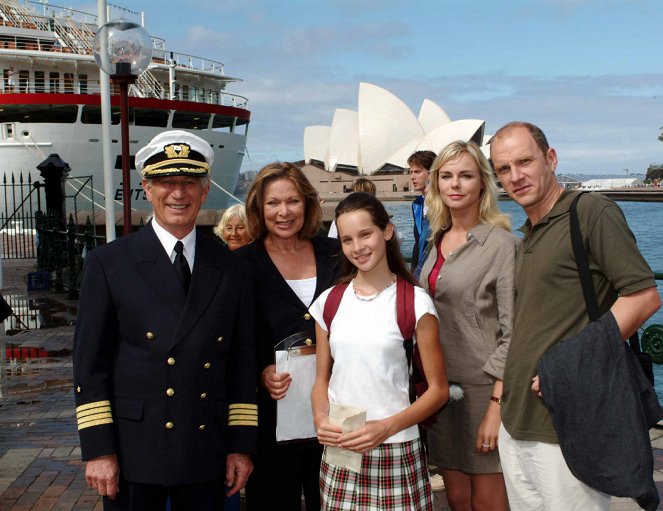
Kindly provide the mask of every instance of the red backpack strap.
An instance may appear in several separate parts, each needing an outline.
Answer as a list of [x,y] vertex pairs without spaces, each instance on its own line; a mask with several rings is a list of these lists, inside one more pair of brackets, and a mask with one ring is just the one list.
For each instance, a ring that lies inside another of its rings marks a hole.
[[411,339],[415,333],[416,321],[414,303],[414,287],[411,283],[399,276],[397,278],[397,289],[396,293],[397,303],[397,322],[404,340]]
[[341,283],[332,288],[326,300],[323,311],[323,319],[329,333],[331,324],[337,312],[344,293],[349,283]]

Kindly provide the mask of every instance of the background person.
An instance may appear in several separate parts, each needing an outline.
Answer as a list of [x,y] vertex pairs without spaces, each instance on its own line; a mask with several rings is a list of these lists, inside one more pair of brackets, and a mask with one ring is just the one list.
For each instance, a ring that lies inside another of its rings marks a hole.
[[274,348],[277,343],[294,333],[309,332],[312,337],[315,332],[314,322],[308,309],[315,298],[332,284],[339,255],[338,240],[317,236],[322,214],[317,192],[300,169],[291,163],[272,163],[261,169],[248,190],[246,204],[249,233],[256,240],[237,252],[249,262],[253,273],[255,290],[255,306],[258,370],[259,432],[259,453],[255,460],[255,470],[247,487],[247,506],[250,511],[279,510],[300,511],[303,490],[308,511],[320,509],[318,476],[322,449],[316,439],[276,445],[276,401],[284,397],[291,382],[289,373],[275,373]]
[[230,250],[235,250],[248,244],[251,240],[247,227],[247,222],[244,204],[235,204],[225,210],[218,223],[213,230],[216,235],[227,245]]
[[[322,509],[330,511],[354,508],[377,511],[398,510],[433,510],[433,500],[426,458],[416,425],[442,406],[449,397],[444,361],[438,339],[438,324],[432,299],[419,287],[414,288],[414,308],[416,319],[416,337],[428,386],[427,391],[410,405],[408,364],[396,312],[396,276],[416,285],[402,258],[392,225],[382,203],[368,193],[352,193],[337,206],[336,215],[344,258],[340,282],[351,282],[344,292],[340,305],[328,331],[323,315],[329,292],[324,292],[311,308],[316,324],[316,379],[312,394],[315,425],[320,443],[326,446],[338,446],[363,454],[360,473],[322,461],[320,472]],[[366,410],[366,425],[345,435],[341,428],[328,421],[330,402],[355,406]]]
[[[360,177],[353,182],[352,192],[365,192],[370,194],[374,196],[376,195],[376,187],[374,183],[370,180],[366,178]],[[328,236],[334,238],[338,238],[337,228],[335,218],[331,224],[328,232]]]
[[86,480],[104,499],[104,510],[164,510],[168,500],[173,511],[195,509],[221,509],[227,484],[231,495],[242,489],[252,469],[250,454],[255,450],[257,431],[252,287],[248,265],[212,240],[196,233],[194,221],[209,192],[209,175],[214,152],[205,140],[181,130],[162,133],[136,154],[136,166],[143,176],[142,184],[155,216],[139,231],[91,251],[87,255],[77,318],[73,356],[76,411],[83,460],[87,461]]
[[410,177],[415,191],[421,194],[412,202],[412,209],[414,225],[413,231],[414,237],[414,242],[411,263],[411,269],[415,277],[418,278],[427,253],[428,238],[430,233],[428,220],[426,214],[426,207],[424,202],[427,190],[429,179],[429,171],[432,164],[436,157],[435,153],[431,151],[417,151],[410,156],[407,161],[409,167]]
[[[566,190],[556,180],[557,155],[539,127],[525,122],[512,122],[499,129],[490,143],[491,157],[496,173],[506,193],[526,211],[527,221],[523,227],[524,243],[516,258],[515,277],[516,296],[512,340],[506,361],[499,446],[510,504],[512,511],[536,509],[609,510],[610,496],[595,490],[577,479],[570,471],[559,448],[558,438],[549,413],[538,394],[537,365],[543,354],[561,341],[575,335],[589,323],[587,311],[571,241],[569,215],[570,205],[578,192]],[[605,196],[587,193],[577,204],[580,226],[601,314],[613,314],[623,339],[627,339],[659,308],[661,303],[652,272],[642,255],[619,207]]]
[[441,469],[450,506],[454,511],[469,510],[506,510],[508,506],[497,448],[497,438],[499,429],[503,371],[511,335],[514,294],[513,274],[518,238],[510,232],[510,222],[507,216],[499,212],[492,168],[475,143],[456,141],[445,147],[432,164],[430,186],[426,197],[433,247],[423,267],[420,282],[434,299],[441,326],[438,337],[445,355],[449,380],[462,384],[465,398],[448,404],[440,413],[436,422],[428,431],[429,455],[432,463]]

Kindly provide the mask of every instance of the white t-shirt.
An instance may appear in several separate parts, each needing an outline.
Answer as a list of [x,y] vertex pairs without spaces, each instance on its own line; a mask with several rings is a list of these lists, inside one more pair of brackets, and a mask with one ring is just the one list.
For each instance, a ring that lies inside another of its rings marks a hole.
[[[333,367],[328,389],[329,402],[353,405],[367,409],[367,420],[379,420],[400,412],[409,406],[409,381],[407,361],[402,338],[397,322],[396,311],[396,285],[392,284],[373,301],[362,301],[355,296],[351,284],[347,287],[331,326],[330,345]],[[438,318],[434,304],[429,295],[420,287],[415,287],[415,314],[417,322],[426,312]],[[325,290],[310,307],[310,312],[323,329],[328,331],[323,319],[324,304],[331,290]],[[418,427],[414,425],[388,438],[385,443],[405,442],[419,438]]]

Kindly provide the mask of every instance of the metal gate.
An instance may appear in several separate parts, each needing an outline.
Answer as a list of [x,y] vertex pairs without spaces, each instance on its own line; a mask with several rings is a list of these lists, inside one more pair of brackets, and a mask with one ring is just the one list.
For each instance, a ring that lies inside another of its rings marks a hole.
[[2,193],[0,215],[0,241],[2,257],[10,259],[36,258],[37,254],[36,246],[37,240],[35,213],[42,208],[41,185],[37,180],[33,182],[30,172],[25,178],[22,173],[17,176],[12,172],[10,175],[4,174],[0,186]]
[[[18,259],[37,258],[37,246],[39,239],[37,228],[36,215],[38,211],[45,212],[46,208],[43,189],[44,185],[39,181],[33,181],[31,174],[8,174],[4,173],[0,185],[0,252],[5,259]],[[95,218],[95,208],[92,175],[80,177],[66,177],[64,189],[64,206],[67,220],[71,215],[76,226],[91,226],[94,230]]]

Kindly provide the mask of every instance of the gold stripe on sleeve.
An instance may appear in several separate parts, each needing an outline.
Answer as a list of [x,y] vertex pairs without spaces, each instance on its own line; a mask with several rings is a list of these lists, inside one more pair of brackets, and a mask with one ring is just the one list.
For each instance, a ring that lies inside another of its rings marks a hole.
[[106,400],[82,405],[76,408],[78,431],[94,426],[113,423],[110,401]]

